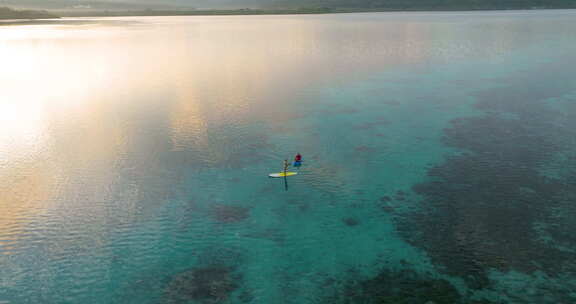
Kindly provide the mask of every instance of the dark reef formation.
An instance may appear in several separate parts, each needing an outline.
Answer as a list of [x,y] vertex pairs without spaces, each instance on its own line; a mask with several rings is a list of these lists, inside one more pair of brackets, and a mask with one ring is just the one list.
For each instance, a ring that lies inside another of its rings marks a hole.
[[[211,304],[228,303],[231,299],[233,292],[241,289],[243,280],[242,275],[238,273],[237,268],[243,261],[242,255],[238,249],[225,247],[211,247],[204,250],[198,257],[198,266],[196,266],[174,275],[168,280],[164,290],[164,295],[162,303],[192,303]],[[244,294],[245,299],[248,295]]]
[[235,275],[231,267],[221,266],[207,266],[209,267],[196,268],[182,273],[175,276],[169,284],[166,290],[167,303],[188,303],[192,301],[209,304],[223,303],[229,298],[231,293],[239,287],[238,281],[239,277]]
[[351,217],[347,217],[342,220],[345,225],[350,226],[355,226],[359,225],[360,222],[355,218]]
[[382,270],[376,277],[365,280],[360,280],[350,279],[343,283],[336,280],[330,280],[327,284],[328,290],[331,286],[336,288],[334,294],[327,296],[322,303],[331,304],[421,304],[456,304],[460,303],[473,304],[490,303],[488,302],[464,301],[462,297],[450,282],[441,279],[427,278],[423,277],[415,272],[407,270],[399,271]]
[[428,181],[414,186],[413,191],[423,197],[422,209],[414,215],[400,220],[399,229],[413,245],[425,249],[435,263],[441,265],[447,273],[462,277],[471,288],[483,288],[491,285],[487,273],[488,269],[515,270],[528,273],[541,271],[553,276],[560,272],[574,271],[576,254],[561,247],[575,249],[576,239],[573,233],[576,224],[561,214],[576,214],[576,162],[564,162],[567,174],[561,178],[548,176],[541,173],[562,154],[572,154],[574,147],[569,143],[576,135],[576,109],[560,112],[544,102],[556,90],[512,88],[501,88],[478,94],[477,108],[486,112],[482,116],[456,119],[445,131],[444,143],[463,152],[450,156],[441,164],[430,169]]
[[218,222],[223,223],[233,223],[242,221],[246,219],[250,216],[250,208],[246,207],[238,206],[224,205],[220,204],[213,207],[212,213],[212,217]]

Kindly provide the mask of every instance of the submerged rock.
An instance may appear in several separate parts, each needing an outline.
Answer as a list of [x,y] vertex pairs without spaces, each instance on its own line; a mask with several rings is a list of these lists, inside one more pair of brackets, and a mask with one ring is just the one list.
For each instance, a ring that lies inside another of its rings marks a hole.
[[179,274],[174,277],[165,290],[166,296],[169,303],[187,303],[191,301],[197,301],[200,303],[212,304],[223,303],[229,298],[231,293],[239,287],[238,282],[240,278],[234,275],[232,268],[223,266],[208,266],[210,267],[196,268]]
[[239,266],[244,260],[244,255],[242,250],[238,248],[228,246],[218,245],[205,248],[202,252],[197,254],[197,262],[201,265],[207,265],[215,267],[225,267],[234,268]]
[[356,226],[360,223],[359,222],[357,219],[350,217],[346,218],[345,217],[342,221],[348,226]]
[[357,303],[368,304],[421,304],[429,302],[440,304],[453,304],[466,303],[456,289],[450,282],[445,280],[422,277],[413,271],[407,270],[400,271],[382,270],[379,274],[372,278],[358,280],[354,274],[348,281],[341,282],[337,280],[330,280],[330,285],[335,288],[334,294],[327,297],[322,303],[339,304],[353,304]]
[[217,205],[213,207],[212,214],[213,218],[218,222],[223,223],[231,223],[238,222],[242,221],[246,219],[250,216],[250,208],[246,207],[239,206],[223,205]]
[[365,153],[375,152],[376,150],[375,148],[366,146],[364,145],[360,145],[362,146],[357,146],[355,149],[356,152]]
[[393,200],[388,196],[384,196],[379,199],[381,202],[389,202]]

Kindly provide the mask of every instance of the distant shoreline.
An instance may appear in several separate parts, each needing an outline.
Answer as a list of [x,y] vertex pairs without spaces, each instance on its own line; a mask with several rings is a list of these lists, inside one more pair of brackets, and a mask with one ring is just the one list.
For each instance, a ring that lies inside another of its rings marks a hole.
[[274,10],[250,9],[219,10],[144,10],[122,11],[76,11],[62,11],[56,13],[63,17],[118,17],[141,16],[203,16],[226,15],[276,15],[299,14],[320,14],[335,13],[333,10],[324,8],[318,9],[296,9],[292,10],[288,9]]
[[0,20],[23,20],[46,19],[57,19],[61,17],[50,13],[46,11],[30,10],[17,10],[7,7],[0,7]]
[[224,16],[247,15],[294,15],[317,14],[369,13],[386,12],[467,12],[490,11],[524,11],[547,10],[553,10],[576,9],[576,3],[574,7],[542,7],[520,8],[420,8],[398,9],[352,9],[318,8],[284,9],[269,10],[271,9],[246,9],[224,10],[149,10],[115,11],[51,11],[50,13],[42,11],[43,15],[27,16],[13,16],[13,18],[0,18],[0,25],[38,24],[51,23],[59,23],[60,18],[73,17],[136,17],[155,16],[159,17],[164,16]]
[[420,8],[398,9],[351,9],[319,8],[287,9],[275,10],[251,9],[223,10],[195,10],[185,11],[173,10],[175,11],[159,10],[129,11],[101,11],[79,12],[58,12],[61,17],[119,17],[142,16],[220,16],[243,15],[294,15],[319,14],[365,13],[386,12],[436,12],[479,11],[505,11],[520,10],[524,11],[543,10],[551,10],[576,9],[576,4],[572,7],[541,7],[519,8]]

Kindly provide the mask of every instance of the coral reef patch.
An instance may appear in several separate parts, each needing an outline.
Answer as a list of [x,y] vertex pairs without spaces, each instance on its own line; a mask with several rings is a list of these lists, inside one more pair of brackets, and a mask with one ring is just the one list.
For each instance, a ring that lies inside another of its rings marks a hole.
[[239,287],[239,276],[234,273],[232,267],[220,266],[206,266],[192,269],[179,274],[174,277],[166,288],[166,295],[167,303],[188,303],[192,301],[205,304],[211,304],[224,303],[231,296],[229,295]]
[[212,215],[213,219],[220,223],[233,223],[242,221],[250,217],[250,208],[241,206],[237,206],[218,204],[213,207],[212,211]]
[[332,304],[355,304],[357,303],[368,304],[456,304],[460,303],[473,304],[490,303],[486,302],[464,301],[462,297],[454,286],[449,281],[436,278],[426,278],[413,271],[409,270],[394,271],[388,270],[383,270],[373,278],[363,279],[349,278],[343,282],[338,280],[328,280],[326,284],[328,289],[332,288],[335,290],[333,294],[326,297],[321,303]]
[[549,275],[575,270],[576,239],[571,232],[576,225],[558,215],[564,213],[574,214],[576,198],[574,187],[576,164],[572,164],[571,173],[561,178],[547,176],[541,172],[559,155],[569,153],[573,148],[567,140],[576,136],[574,120],[576,111],[565,113],[554,110],[541,100],[545,96],[513,96],[505,89],[498,89],[489,94],[479,94],[477,107],[486,113],[482,116],[455,119],[445,131],[444,141],[446,145],[456,148],[462,152],[446,158],[444,162],[428,170],[428,181],[413,186],[413,191],[423,197],[421,210],[412,216],[399,219],[400,229],[410,243],[427,251],[434,262],[442,266],[446,273],[462,277],[471,288],[485,288],[491,284],[487,273],[490,268],[505,271],[513,270],[529,273],[541,271]]

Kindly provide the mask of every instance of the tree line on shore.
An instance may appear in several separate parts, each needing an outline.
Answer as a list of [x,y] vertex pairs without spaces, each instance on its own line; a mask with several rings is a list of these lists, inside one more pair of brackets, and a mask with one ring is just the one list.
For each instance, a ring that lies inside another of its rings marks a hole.
[[310,6],[331,8],[337,10],[344,11],[348,10],[353,11],[375,11],[430,10],[434,11],[445,10],[496,10],[519,9],[540,9],[563,8],[576,8],[576,0],[278,0],[274,5],[284,7]]
[[227,9],[205,9],[159,10],[155,9],[135,10],[72,10],[53,12],[34,10],[17,10],[6,7],[0,7],[0,19],[39,19],[58,18],[62,16],[78,17],[83,16],[158,16],[191,15],[252,15],[275,14],[312,14],[360,12],[395,11],[425,11],[458,10],[494,10],[517,9],[540,9],[563,8],[576,8],[576,0],[275,0],[259,8]]
[[28,10],[17,10],[6,7],[0,7],[0,19],[42,19],[59,18],[59,17],[46,11]]

